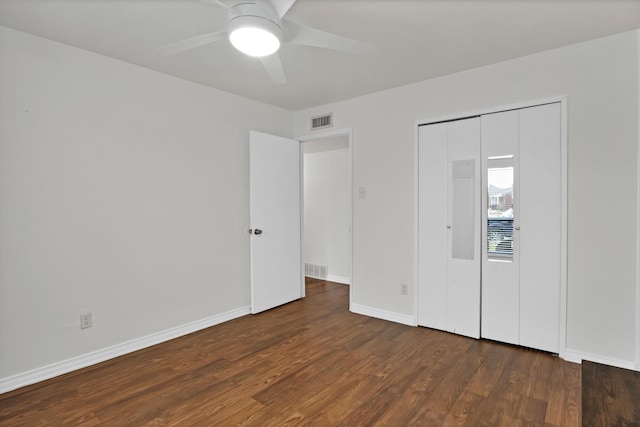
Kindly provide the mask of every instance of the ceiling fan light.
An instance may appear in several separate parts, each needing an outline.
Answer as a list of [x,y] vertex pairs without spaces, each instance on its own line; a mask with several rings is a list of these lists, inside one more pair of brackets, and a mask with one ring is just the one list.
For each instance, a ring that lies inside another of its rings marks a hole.
[[263,29],[252,27],[244,27],[236,30],[230,34],[229,38],[233,46],[240,51],[250,56],[259,57],[266,56],[274,53],[280,48],[280,42],[275,35]]
[[282,31],[276,24],[264,18],[252,16],[241,16],[232,20],[229,24],[229,39],[232,45],[240,51],[250,56],[257,57],[261,57],[273,54],[279,49],[281,43]]

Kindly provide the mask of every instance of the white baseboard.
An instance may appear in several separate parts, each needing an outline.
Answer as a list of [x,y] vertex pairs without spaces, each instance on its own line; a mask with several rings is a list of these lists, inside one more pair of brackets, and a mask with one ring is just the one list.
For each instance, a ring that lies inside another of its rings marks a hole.
[[327,279],[325,280],[332,282],[343,284],[350,285],[350,279],[351,278],[347,277],[332,275],[327,275]]
[[83,368],[120,356],[201,330],[245,315],[250,314],[250,305],[240,308],[148,335],[65,360],[8,377],[0,379],[0,394],[42,381],[76,370]]
[[417,320],[414,316],[393,312],[359,304],[351,303],[350,306],[350,311],[354,313],[368,316],[394,322],[411,326],[417,326]]
[[617,359],[604,356],[591,354],[567,349],[564,356],[564,360],[575,363],[581,364],[583,360],[591,361],[597,363],[603,364],[616,367],[633,370],[637,370],[634,361],[630,361]]

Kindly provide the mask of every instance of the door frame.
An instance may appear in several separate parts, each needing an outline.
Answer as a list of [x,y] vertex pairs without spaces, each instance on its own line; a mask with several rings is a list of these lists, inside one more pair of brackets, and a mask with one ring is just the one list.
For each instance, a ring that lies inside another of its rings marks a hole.
[[414,130],[414,186],[413,263],[413,290],[416,297],[414,301],[414,324],[418,325],[419,261],[419,209],[419,127],[440,122],[456,120],[488,114],[537,106],[552,103],[560,103],[561,117],[561,229],[560,255],[561,261],[560,272],[560,305],[559,309],[560,322],[558,354],[560,358],[565,359],[566,351],[567,305],[567,188],[567,94],[551,97],[492,107],[488,107],[473,111],[429,118],[415,121]]
[[[313,133],[294,138],[301,143],[319,140],[346,136],[348,141],[348,220],[349,228],[348,245],[349,285],[349,308],[350,312],[353,298],[354,279],[353,278],[353,181],[353,157],[352,128],[343,128]],[[301,174],[301,204],[300,208],[301,224],[301,248],[302,276],[301,280],[302,292],[302,296],[305,297],[304,264],[304,188],[303,150],[300,150]]]
[[[636,316],[636,331],[635,366],[636,371],[640,371],[640,120],[637,121],[637,142],[636,146],[638,151],[637,154],[636,164],[637,178],[636,183],[637,187],[636,194],[637,199],[636,206],[636,292],[636,300],[635,304]],[[640,70],[640,30],[637,33],[637,70]],[[640,111],[640,96],[638,96],[638,101],[637,103],[638,111]],[[640,73],[637,76],[639,86],[640,84]]]

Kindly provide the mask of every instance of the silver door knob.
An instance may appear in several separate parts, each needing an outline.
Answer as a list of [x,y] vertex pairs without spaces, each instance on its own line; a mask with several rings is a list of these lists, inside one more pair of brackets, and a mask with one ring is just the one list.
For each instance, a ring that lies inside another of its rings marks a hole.
[[520,227],[519,226],[515,226],[514,229],[518,231],[520,230]]
[[447,225],[446,227],[447,229],[451,229],[451,225]]

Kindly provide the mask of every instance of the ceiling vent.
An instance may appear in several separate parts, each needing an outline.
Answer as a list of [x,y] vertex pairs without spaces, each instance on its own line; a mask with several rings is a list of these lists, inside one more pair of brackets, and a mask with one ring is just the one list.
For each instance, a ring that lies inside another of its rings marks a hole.
[[311,117],[311,130],[315,130],[320,129],[331,127],[333,123],[332,120],[332,113],[328,113],[330,114],[326,114],[319,116]]

